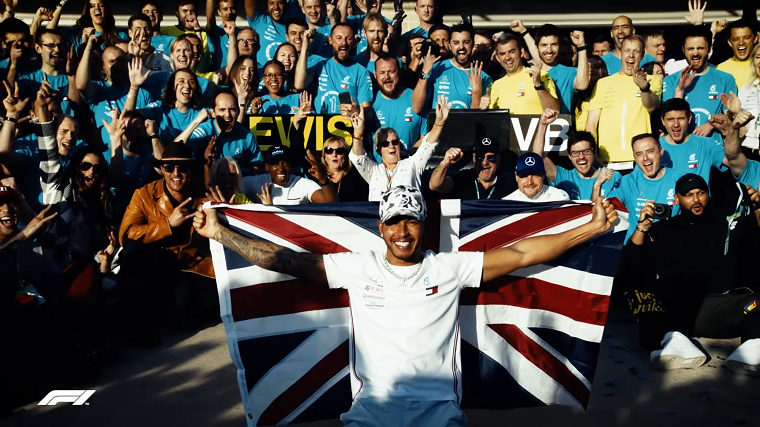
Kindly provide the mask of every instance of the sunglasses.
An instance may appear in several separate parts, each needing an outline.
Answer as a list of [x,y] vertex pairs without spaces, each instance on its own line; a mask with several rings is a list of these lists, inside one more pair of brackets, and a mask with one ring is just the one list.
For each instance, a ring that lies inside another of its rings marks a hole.
[[400,140],[396,139],[392,140],[386,140],[379,143],[378,142],[378,146],[382,148],[386,148],[390,146],[388,145],[398,146],[401,144]]
[[93,164],[89,162],[83,162],[78,165],[79,170],[83,172],[89,171],[90,169],[94,168],[95,173],[96,172],[103,172],[105,168],[102,165],[98,164]]
[[479,162],[483,162],[483,160],[487,159],[489,163],[497,163],[498,159],[497,155],[492,154],[487,156],[481,155],[477,155],[475,159]]
[[345,155],[348,151],[343,147],[334,148],[330,147],[325,147],[324,150],[325,154],[328,155],[335,153],[339,155]]
[[176,167],[178,173],[187,173],[190,169],[189,165],[181,164],[164,164],[162,167],[165,172],[168,173],[173,173]]

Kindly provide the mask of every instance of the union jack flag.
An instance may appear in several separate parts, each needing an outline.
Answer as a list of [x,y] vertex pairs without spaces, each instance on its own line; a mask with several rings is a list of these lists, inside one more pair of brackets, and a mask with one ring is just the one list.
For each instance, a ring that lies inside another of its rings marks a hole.
[[[502,409],[539,405],[560,404],[583,408],[587,406],[608,307],[612,281],[627,228],[627,213],[615,198],[621,221],[608,233],[579,246],[550,263],[520,270],[475,289],[467,289],[461,296],[460,322],[462,342],[463,408]],[[331,290],[255,266],[212,240],[212,250],[220,297],[221,312],[249,426],[297,423],[337,417],[352,405],[349,375],[349,301],[347,291]],[[506,246],[528,236],[555,234],[589,221],[591,205],[571,202],[533,204],[509,201],[470,201],[446,200],[428,205],[426,249],[441,251],[486,251]],[[323,254],[340,252],[385,251],[385,245],[377,230],[378,206],[370,202],[323,205],[275,207],[258,205],[219,205],[220,219],[242,235],[269,241],[295,250]]]

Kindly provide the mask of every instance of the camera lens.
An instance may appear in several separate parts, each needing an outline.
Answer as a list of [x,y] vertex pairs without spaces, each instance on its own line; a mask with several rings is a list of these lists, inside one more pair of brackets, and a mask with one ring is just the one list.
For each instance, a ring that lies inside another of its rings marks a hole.
[[664,209],[663,206],[659,205],[655,205],[657,206],[654,206],[653,212],[658,215],[662,214],[664,213]]

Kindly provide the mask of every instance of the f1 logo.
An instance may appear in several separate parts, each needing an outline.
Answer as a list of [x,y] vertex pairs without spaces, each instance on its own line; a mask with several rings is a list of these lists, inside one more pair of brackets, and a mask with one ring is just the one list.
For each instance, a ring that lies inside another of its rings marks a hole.
[[37,405],[49,406],[53,406],[60,402],[72,402],[72,405],[84,405],[96,390],[53,390],[46,395]]

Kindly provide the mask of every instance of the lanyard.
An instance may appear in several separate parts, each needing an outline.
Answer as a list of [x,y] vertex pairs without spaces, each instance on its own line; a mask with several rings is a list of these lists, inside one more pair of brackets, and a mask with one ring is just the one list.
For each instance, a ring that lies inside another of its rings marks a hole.
[[[478,201],[480,199],[480,195],[478,183],[478,179],[475,179],[474,182],[476,190],[477,197]],[[490,199],[491,196],[495,188],[496,180],[494,180],[494,182],[491,187],[491,189],[486,198],[486,199]]]
[[[392,171],[387,168],[387,166],[383,165],[385,169],[385,173],[387,181],[387,190],[390,190],[391,186],[391,182],[395,173],[395,169]],[[398,168],[398,165],[395,167]]]

